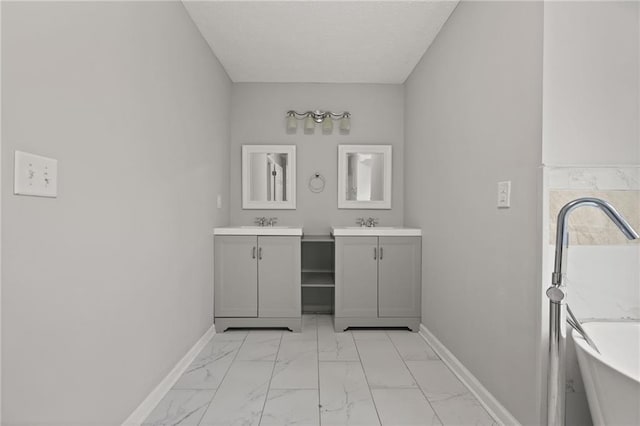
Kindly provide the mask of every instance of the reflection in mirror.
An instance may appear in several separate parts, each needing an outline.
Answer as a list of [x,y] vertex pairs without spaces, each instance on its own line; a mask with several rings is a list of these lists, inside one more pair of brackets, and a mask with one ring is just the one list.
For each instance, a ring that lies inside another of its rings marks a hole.
[[391,209],[391,203],[392,149],[391,145],[338,145],[338,207],[348,209]]
[[270,201],[287,201],[287,172],[288,154],[284,153],[252,153],[250,156],[250,179],[250,200],[259,202]]
[[242,145],[242,196],[244,209],[295,209],[295,145]]
[[346,199],[354,201],[382,201],[384,193],[384,156],[380,153],[360,153],[354,152],[347,154],[347,188]]

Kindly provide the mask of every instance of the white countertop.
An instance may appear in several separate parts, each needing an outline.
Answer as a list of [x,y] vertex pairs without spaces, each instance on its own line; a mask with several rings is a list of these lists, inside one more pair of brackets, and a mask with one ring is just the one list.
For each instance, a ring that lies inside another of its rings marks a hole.
[[228,226],[222,227],[214,228],[214,235],[244,235],[249,236],[253,235],[260,236],[258,235],[273,236],[302,236],[303,232],[302,227],[296,226]]
[[422,232],[420,228],[394,227],[377,226],[375,227],[346,226],[344,227],[332,227],[332,235],[337,236],[421,236]]
[[[303,236],[303,228],[299,226],[253,226],[227,226],[214,228],[214,235],[242,235],[249,236],[254,235],[258,236],[262,235],[267,236]],[[388,227],[382,226],[370,227],[348,226],[331,227],[331,234],[334,236],[421,236],[422,232],[420,228],[397,227]]]

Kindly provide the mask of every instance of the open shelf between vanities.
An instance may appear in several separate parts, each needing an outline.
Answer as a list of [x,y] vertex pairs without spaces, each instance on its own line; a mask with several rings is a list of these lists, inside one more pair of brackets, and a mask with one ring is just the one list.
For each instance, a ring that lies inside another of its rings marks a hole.
[[302,313],[315,313],[332,314],[334,310],[335,272],[334,262],[335,258],[334,245],[334,238],[330,235],[307,235],[302,236],[301,261]]
[[302,287],[335,287],[334,272],[302,272],[302,280],[301,278]]

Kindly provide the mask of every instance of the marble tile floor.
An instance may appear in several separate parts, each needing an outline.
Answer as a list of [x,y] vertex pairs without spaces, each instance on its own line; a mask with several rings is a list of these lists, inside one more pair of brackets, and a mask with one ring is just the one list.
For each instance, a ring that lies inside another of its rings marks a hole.
[[235,330],[216,334],[146,420],[144,426],[244,426],[259,425],[290,426],[389,425],[398,426],[421,425],[494,425],[498,424],[417,333],[398,330],[358,330],[334,333],[331,315],[304,315],[302,333],[276,330]]

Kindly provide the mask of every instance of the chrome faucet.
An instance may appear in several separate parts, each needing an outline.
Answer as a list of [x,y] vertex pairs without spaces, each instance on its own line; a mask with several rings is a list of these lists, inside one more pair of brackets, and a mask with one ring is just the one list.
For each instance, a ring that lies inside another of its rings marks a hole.
[[256,219],[254,221],[255,224],[262,227],[265,226],[266,226],[268,219],[265,217],[256,217]]
[[362,217],[358,217],[360,218],[356,218],[356,224],[362,227],[375,227],[378,223],[378,218],[376,218],[370,217],[366,219]]
[[[639,239],[639,235],[611,204],[600,199],[587,197],[574,200],[566,204],[560,211],[557,218],[556,240],[554,270],[552,274],[552,286],[547,289],[546,293],[550,301],[548,382],[547,383],[547,420],[549,426],[560,426],[565,424],[565,381],[566,329],[565,325],[568,306],[566,302],[566,286],[563,281],[566,270],[566,264],[569,239],[567,226],[569,213],[578,207],[585,206],[597,207],[605,213],[617,226],[624,235],[630,240]],[[573,322],[578,323],[575,319],[571,313]]]
[[277,222],[277,217],[269,217],[267,221],[267,226],[274,226]]

